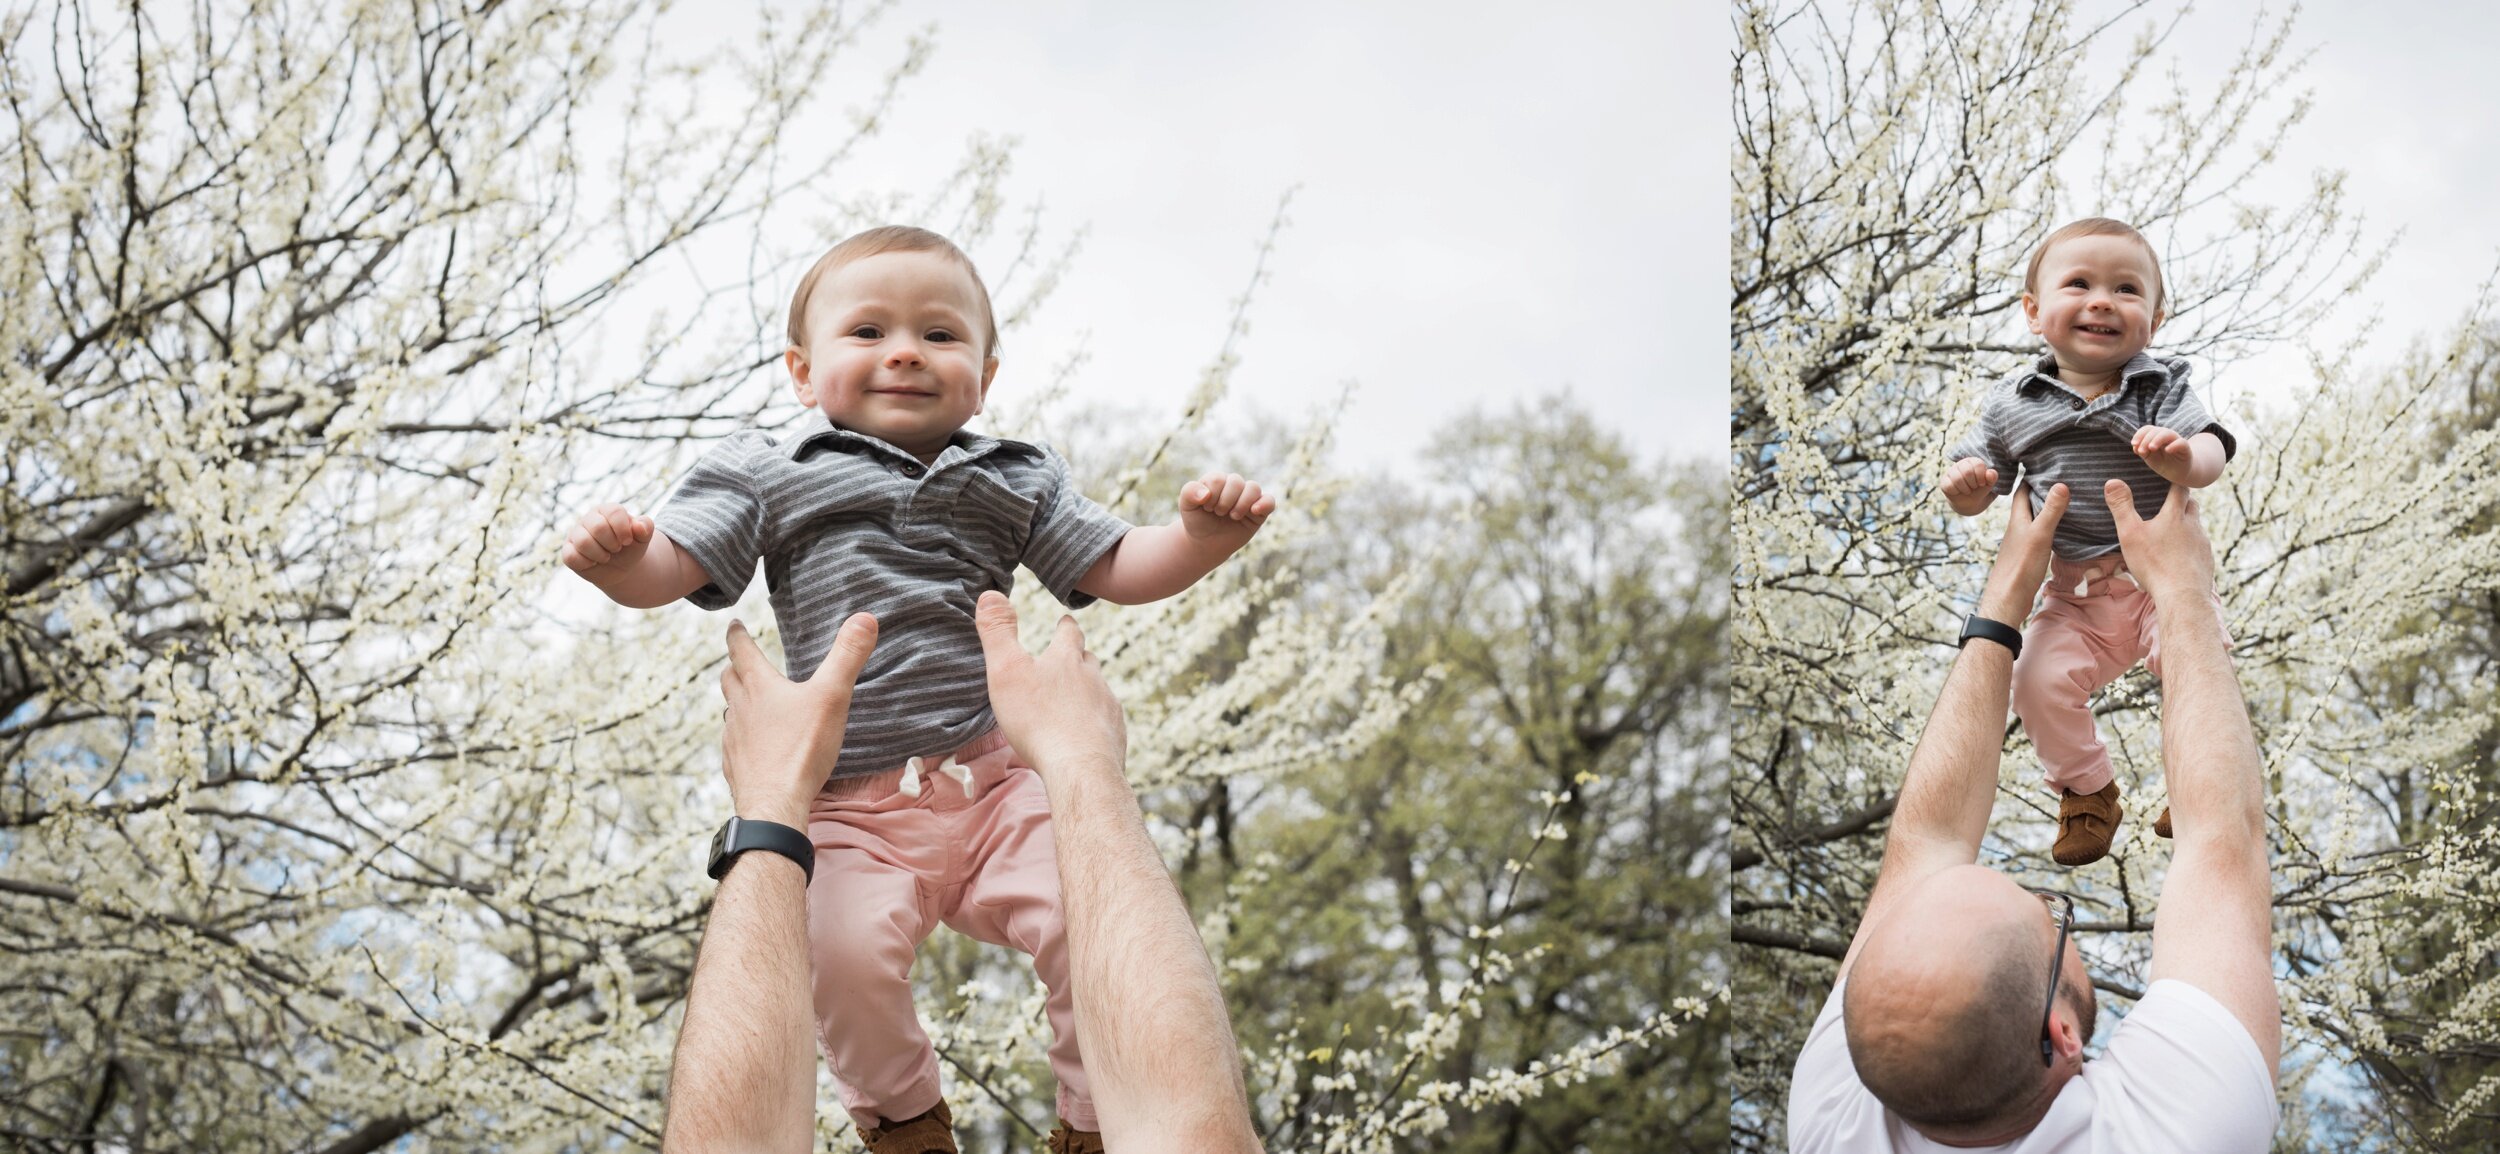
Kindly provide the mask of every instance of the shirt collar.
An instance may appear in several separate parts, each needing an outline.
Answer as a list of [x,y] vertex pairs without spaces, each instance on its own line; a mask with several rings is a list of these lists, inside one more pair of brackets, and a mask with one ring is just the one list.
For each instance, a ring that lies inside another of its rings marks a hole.
[[[777,447],[784,457],[794,462],[800,459],[807,447],[827,439],[858,444],[903,459],[918,462],[913,455],[877,437],[833,425],[821,408],[811,407],[803,412],[795,426]],[[1001,449],[1036,451],[1029,443],[1006,438],[994,438],[959,430],[952,435],[933,468],[944,468],[958,461],[976,459]]]
[[[2166,363],[2142,350],[2134,354],[2122,369],[2119,388],[2106,395],[2121,395],[2133,382],[2146,377],[2154,378],[2158,385],[2167,386],[2171,377],[2171,371]],[[2070,389],[2056,376],[2056,361],[2053,353],[2043,353],[2018,382],[2018,391],[2028,392],[2038,388]]]

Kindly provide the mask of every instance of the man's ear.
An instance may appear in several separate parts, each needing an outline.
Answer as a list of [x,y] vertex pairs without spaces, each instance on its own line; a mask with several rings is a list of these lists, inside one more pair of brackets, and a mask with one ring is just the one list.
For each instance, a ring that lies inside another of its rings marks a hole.
[[975,411],[976,415],[984,411],[986,401],[986,397],[1001,361],[995,356],[989,356],[985,360]]
[[815,407],[818,402],[808,375],[809,365],[803,350],[794,346],[785,351],[785,366],[791,377],[794,394],[802,407]]
[[2043,333],[2043,326],[2040,319],[2038,298],[2032,292],[2026,291],[2021,296],[2020,301],[2029,331],[2035,335]]

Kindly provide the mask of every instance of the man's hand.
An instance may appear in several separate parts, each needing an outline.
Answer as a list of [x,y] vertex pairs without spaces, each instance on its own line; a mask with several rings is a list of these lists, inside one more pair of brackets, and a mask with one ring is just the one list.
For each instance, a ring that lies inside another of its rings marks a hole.
[[597,581],[594,571],[613,566],[619,569],[629,568],[640,560],[653,537],[654,523],[650,517],[634,515],[617,504],[601,504],[582,516],[576,526],[569,530],[561,558],[568,569]]
[[2055,532],[2071,497],[2065,484],[2053,485],[2035,518],[2026,482],[2013,493],[2008,524],[1979,605],[1979,615],[2020,629],[2027,621],[2049,567]]
[[1102,676],[1096,659],[1085,649],[1081,629],[1073,617],[1062,615],[1052,641],[1037,658],[1022,649],[1015,611],[1006,596],[991,590],[980,595],[975,622],[984,651],[991,705],[1008,743],[1047,778],[1056,769],[1085,762],[1125,765],[1126,740],[1124,712]]
[[1230,537],[1246,543],[1276,507],[1274,497],[1263,495],[1260,486],[1235,474],[1210,474],[1183,487],[1178,502],[1182,524],[1189,537],[1196,540]]
[[2159,513],[2149,522],[2138,517],[2129,486],[2114,478],[2106,483],[2104,496],[2112,513],[2129,570],[2157,607],[2206,599],[2213,594],[2215,564],[2211,544],[2202,528],[2196,504],[2185,485],[2174,483]]
[[1993,500],[1999,473],[1982,458],[1967,457],[1953,462],[1939,487],[1951,507],[1964,516],[1974,516],[1984,511]]
[[2193,449],[2189,439],[2170,429],[2155,425],[2147,425],[2138,429],[2131,442],[2131,448],[2148,467],[2176,487],[2190,485],[2194,458]]
[[877,622],[870,614],[856,613],[846,620],[816,673],[804,683],[792,683],[771,663],[739,621],[733,621],[728,629],[729,663],[720,684],[727,705],[723,730],[723,766],[738,816],[772,821],[804,830],[810,800],[822,787],[839,757],[855,682],[876,644]]

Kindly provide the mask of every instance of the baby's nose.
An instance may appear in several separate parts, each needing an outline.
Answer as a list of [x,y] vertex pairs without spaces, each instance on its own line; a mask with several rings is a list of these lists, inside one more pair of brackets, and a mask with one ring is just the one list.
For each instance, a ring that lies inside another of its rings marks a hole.
[[915,343],[906,341],[897,345],[885,360],[890,367],[920,366],[922,358]]

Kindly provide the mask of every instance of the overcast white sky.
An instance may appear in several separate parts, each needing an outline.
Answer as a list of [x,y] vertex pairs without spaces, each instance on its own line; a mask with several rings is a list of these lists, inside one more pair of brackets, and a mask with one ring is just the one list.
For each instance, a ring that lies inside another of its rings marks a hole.
[[[2281,204],[2294,201],[2320,169],[2344,169],[2350,205],[2365,215],[2373,239],[2398,239],[2388,263],[2364,295],[2333,317],[2318,343],[2332,346],[2375,312],[2381,323],[2364,363],[2385,363],[2414,338],[2451,330],[2500,260],[2500,214],[2494,211],[2493,192],[2500,187],[2500,74],[2492,69],[2491,50],[2500,43],[2500,14],[2489,7],[2416,0],[2332,0],[2304,6],[2295,23],[2292,44],[2311,53],[2302,85],[2313,97],[2313,110],[2289,140],[2273,173],[2239,190],[2252,201]],[[2210,0],[2191,11],[2172,43],[2184,77],[2209,92],[2261,9],[2257,0]],[[2215,385],[2253,403],[2268,403],[2311,385],[2302,354],[2287,348],[2231,368]]]
[[1291,416],[1323,404],[1349,379],[1360,386],[1337,451],[1344,464],[1403,468],[1446,415],[1565,388],[1650,457],[1723,454],[1727,390],[1725,303],[1727,24],[1721,12],[1635,0],[1536,9],[1497,3],[1010,3],[1003,0],[905,0],[850,63],[882,68],[903,33],[936,24],[937,52],[850,175],[891,188],[927,188],[976,131],[1019,137],[1012,190],[1018,202],[1039,196],[1060,228],[1088,227],[1085,249],[1048,307],[1010,343],[997,385],[1002,399],[1038,386],[1083,333],[1092,356],[1077,393],[1173,414],[1216,349],[1280,193],[1300,185],[1228,401]]

